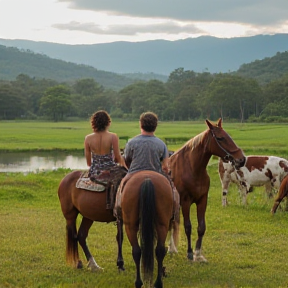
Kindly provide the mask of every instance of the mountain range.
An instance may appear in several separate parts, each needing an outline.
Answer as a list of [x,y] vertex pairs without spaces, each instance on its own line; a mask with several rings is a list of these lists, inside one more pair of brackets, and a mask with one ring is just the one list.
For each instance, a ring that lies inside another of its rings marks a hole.
[[29,50],[35,53],[47,55],[48,57],[78,64],[88,65],[100,70],[121,74],[147,73],[152,73],[167,76],[176,69],[181,67],[187,70],[191,70],[198,72],[223,73],[237,71],[242,64],[274,56],[277,52],[284,52],[288,50],[288,34],[277,34],[273,35],[260,35],[248,37],[226,38],[220,38],[205,36],[174,41],[156,40],[141,42],[116,42],[100,44],[80,45],[73,45],[44,42],[38,42],[26,40],[16,40],[0,39],[0,44],[9,47],[14,47],[24,50]]

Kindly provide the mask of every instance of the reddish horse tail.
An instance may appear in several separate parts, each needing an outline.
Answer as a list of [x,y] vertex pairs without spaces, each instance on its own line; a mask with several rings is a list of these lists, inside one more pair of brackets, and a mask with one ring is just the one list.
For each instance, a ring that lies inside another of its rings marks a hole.
[[76,223],[73,223],[71,226],[67,225],[66,230],[66,262],[74,267],[80,268],[82,267],[77,267],[82,264],[77,260],[79,259],[78,244],[76,227]]
[[140,244],[142,252],[142,265],[143,269],[144,281],[150,281],[153,276],[154,262],[154,245],[156,237],[155,236],[155,224],[156,214],[155,191],[154,186],[150,178],[146,178],[141,186],[140,193],[139,206],[140,228]]

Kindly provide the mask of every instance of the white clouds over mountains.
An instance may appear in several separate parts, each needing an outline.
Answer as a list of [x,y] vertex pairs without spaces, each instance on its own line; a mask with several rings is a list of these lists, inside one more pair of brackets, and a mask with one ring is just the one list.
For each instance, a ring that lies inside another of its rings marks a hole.
[[267,34],[288,33],[288,0],[282,0],[171,0],[61,0],[0,0],[0,38],[13,39],[23,39],[71,44],[86,44],[122,41],[128,41],[132,42],[159,39],[174,40],[198,37],[202,35],[209,35],[221,38],[251,36],[259,34]]

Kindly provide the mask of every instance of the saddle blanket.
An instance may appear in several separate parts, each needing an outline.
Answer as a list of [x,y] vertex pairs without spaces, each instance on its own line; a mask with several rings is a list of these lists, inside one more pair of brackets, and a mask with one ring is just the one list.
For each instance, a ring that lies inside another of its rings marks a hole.
[[102,192],[105,191],[106,187],[105,186],[94,182],[90,180],[90,176],[89,178],[88,175],[89,171],[84,171],[79,178],[76,183],[76,188],[78,188],[86,190],[98,192]]

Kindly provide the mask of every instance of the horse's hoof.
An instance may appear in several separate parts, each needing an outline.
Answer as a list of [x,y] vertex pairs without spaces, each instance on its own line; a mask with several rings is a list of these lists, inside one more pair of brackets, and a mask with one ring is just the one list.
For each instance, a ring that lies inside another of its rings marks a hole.
[[206,258],[202,255],[197,255],[199,256],[194,255],[194,262],[207,263],[208,262]]
[[121,267],[118,267],[119,274],[120,273],[122,273],[120,272],[125,271],[125,269],[122,265]]
[[82,269],[83,268],[83,264],[81,260],[79,260],[76,268],[78,269]]
[[99,266],[88,266],[88,269],[93,272],[103,272],[104,270],[105,269]]
[[87,268],[94,272],[98,272],[98,271],[100,272],[105,270],[97,264],[93,257],[91,257],[88,262],[87,264]]
[[188,253],[187,254],[187,259],[192,260],[193,260],[193,254],[194,253],[190,252]]

